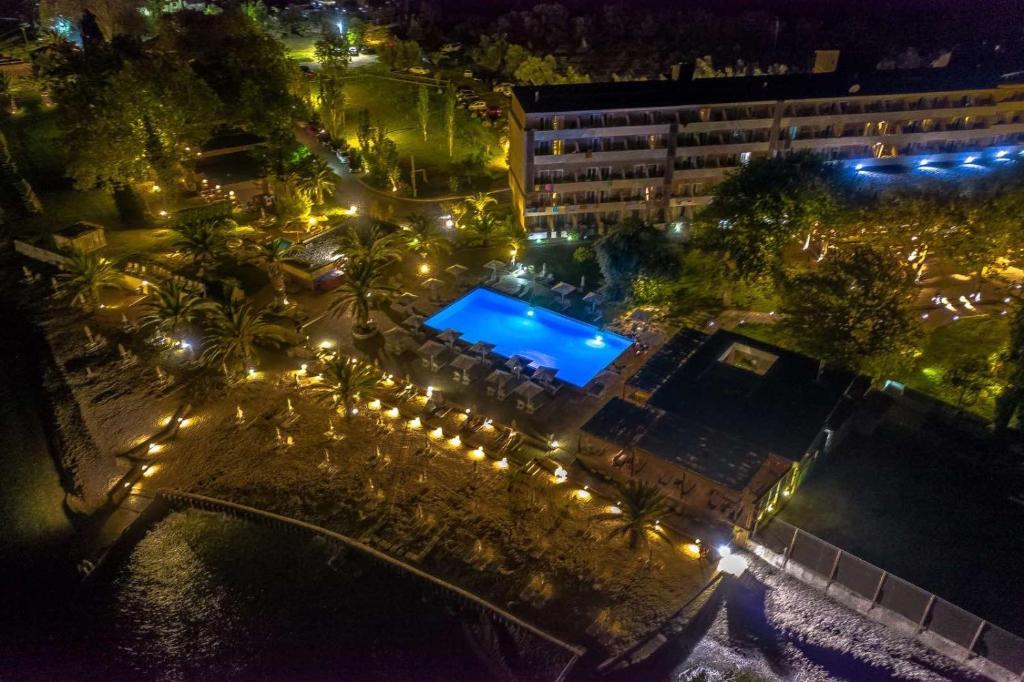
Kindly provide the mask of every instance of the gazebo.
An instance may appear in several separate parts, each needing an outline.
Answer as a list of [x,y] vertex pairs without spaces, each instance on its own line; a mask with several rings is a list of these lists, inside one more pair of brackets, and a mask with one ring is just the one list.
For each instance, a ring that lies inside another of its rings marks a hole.
[[583,301],[589,305],[592,312],[596,312],[597,307],[603,304],[604,298],[602,295],[596,292],[589,292],[583,297]]
[[576,287],[563,281],[552,287],[552,291],[560,296],[561,302],[563,309],[569,305],[566,297],[575,291]]
[[470,346],[469,352],[477,355],[482,359],[486,359],[495,346],[493,344],[483,341],[479,341]]
[[382,332],[385,342],[385,349],[389,352],[396,354],[400,353],[404,350],[407,337],[404,330],[396,326]]
[[517,396],[517,408],[531,414],[535,412],[540,405],[540,397],[544,394],[545,390],[543,386],[532,381],[527,380],[516,387],[513,391]]
[[419,295],[408,291],[403,291],[397,296],[398,302],[398,306],[406,310],[411,310],[411,306],[419,299]]
[[498,270],[503,270],[507,265],[503,262],[495,259],[490,261],[483,266],[492,271],[492,279],[498,279]]
[[511,370],[513,376],[518,377],[526,367],[528,367],[531,361],[529,359],[519,355],[513,355],[507,359],[505,366]]
[[414,313],[405,318],[402,323],[406,327],[414,329],[420,329],[425,319],[422,315],[416,314]]
[[445,268],[445,272],[452,276],[457,286],[461,285],[463,276],[469,269],[465,266],[457,263]]
[[509,384],[513,381],[513,375],[503,370],[496,369],[488,375],[485,381],[487,385],[486,393],[495,397],[499,400],[503,400],[507,397]]
[[424,280],[421,284],[422,287],[430,290],[430,294],[432,298],[436,298],[437,290],[443,283],[442,281],[436,278],[431,277]]
[[447,328],[438,335],[438,340],[442,342],[450,349],[454,349],[455,344],[462,333],[450,328]]
[[448,350],[444,345],[432,340],[428,340],[418,348],[417,353],[420,356],[423,366],[433,371],[438,371],[445,365],[444,357]]
[[468,385],[471,380],[470,372],[479,364],[479,360],[468,354],[462,353],[455,357],[449,365],[454,368],[453,379],[457,382]]

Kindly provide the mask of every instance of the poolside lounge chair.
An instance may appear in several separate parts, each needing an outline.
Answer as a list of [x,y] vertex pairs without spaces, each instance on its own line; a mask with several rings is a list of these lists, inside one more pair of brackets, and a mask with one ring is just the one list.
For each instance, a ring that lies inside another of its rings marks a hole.
[[535,382],[527,380],[518,385],[514,390],[517,396],[516,408],[524,411],[529,414],[533,414],[540,406],[542,397],[545,391],[543,386]]
[[476,368],[480,361],[476,358],[468,354],[459,353],[450,364],[453,369],[453,380],[464,385],[468,385],[471,381],[471,371]]

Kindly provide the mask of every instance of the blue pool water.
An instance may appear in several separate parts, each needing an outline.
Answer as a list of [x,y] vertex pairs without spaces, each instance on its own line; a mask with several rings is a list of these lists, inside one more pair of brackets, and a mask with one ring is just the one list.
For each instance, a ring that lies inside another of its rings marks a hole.
[[494,352],[507,357],[520,354],[537,365],[556,368],[559,379],[578,386],[583,386],[631,345],[629,339],[539,307],[531,307],[528,303],[484,289],[475,289],[426,320],[427,325],[437,330],[452,329],[461,333],[462,340],[472,343],[483,341],[495,345]]

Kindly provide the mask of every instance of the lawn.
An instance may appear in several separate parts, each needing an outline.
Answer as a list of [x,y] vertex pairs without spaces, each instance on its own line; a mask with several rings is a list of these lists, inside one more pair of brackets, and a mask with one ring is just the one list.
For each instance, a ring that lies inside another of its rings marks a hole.
[[283,43],[287,57],[300,62],[310,62],[315,61],[315,52],[314,47],[318,37],[314,35],[295,35],[290,33],[280,37],[280,41]]
[[464,109],[457,109],[454,154],[450,159],[447,152],[447,136],[442,113],[443,95],[437,87],[430,87],[430,125],[426,141],[420,132],[416,110],[419,86],[372,76],[365,76],[346,80],[346,139],[355,146],[359,111],[368,109],[373,123],[384,125],[397,145],[404,177],[408,180],[410,157],[415,156],[416,168],[426,170],[426,180],[420,175],[417,180],[421,196],[451,194],[448,179],[453,172],[453,160],[456,164],[473,155],[482,153],[485,167],[474,169],[470,182],[461,182],[456,192],[488,190],[504,186],[507,167],[499,133],[493,128],[488,128]]
[[[1008,342],[1009,328],[1007,320],[1001,317],[973,317],[963,319],[930,332],[923,341],[920,354],[913,367],[906,374],[895,377],[910,387],[949,402],[955,401],[955,394],[941,384],[943,373],[959,359],[976,356],[990,358],[1003,350]],[[994,393],[985,393],[971,409],[982,416],[991,417],[994,409]]]

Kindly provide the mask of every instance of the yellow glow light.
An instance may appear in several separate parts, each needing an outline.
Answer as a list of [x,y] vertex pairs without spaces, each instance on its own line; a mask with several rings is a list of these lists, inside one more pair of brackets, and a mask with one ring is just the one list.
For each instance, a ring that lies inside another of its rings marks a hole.
[[684,555],[692,559],[697,560],[700,558],[700,548],[698,544],[692,543],[686,543],[682,545],[681,550]]
[[430,268],[429,264],[425,263],[421,263],[418,268],[421,275],[422,274],[429,274],[430,270]]
[[153,454],[159,453],[163,448],[163,446],[159,444],[151,442],[148,446],[148,453]]
[[422,423],[419,417],[416,417],[408,422],[408,426],[412,429],[421,429]]
[[368,403],[369,409],[374,410],[379,410],[381,407],[381,403],[379,399],[374,399]]
[[507,457],[504,457],[494,463],[495,467],[500,470],[505,470],[509,468],[509,463]]
[[326,339],[320,341],[319,346],[321,349],[325,350],[333,348],[335,344],[332,340]]
[[[469,452],[469,456],[475,460],[482,461],[487,456],[482,448],[478,447],[479,448],[474,449]],[[507,466],[507,460],[506,463]]]
[[385,412],[386,416],[393,418],[397,418],[399,415],[399,411],[397,407],[393,407]]
[[461,439],[459,435],[456,435],[450,439],[449,439],[448,443],[453,447],[457,447],[461,445]]
[[143,476],[148,478],[155,474],[159,468],[158,465],[150,465],[148,466],[144,466],[142,470],[143,472]]
[[585,502],[589,501],[592,497],[591,493],[585,488],[576,490],[573,494],[576,499],[581,502]]
[[430,438],[435,439],[439,439],[443,438],[443,431],[441,427],[437,427],[429,433]]
[[609,513],[616,514],[620,514],[621,510],[618,506],[614,505],[608,505],[610,506],[606,507],[606,512]]

